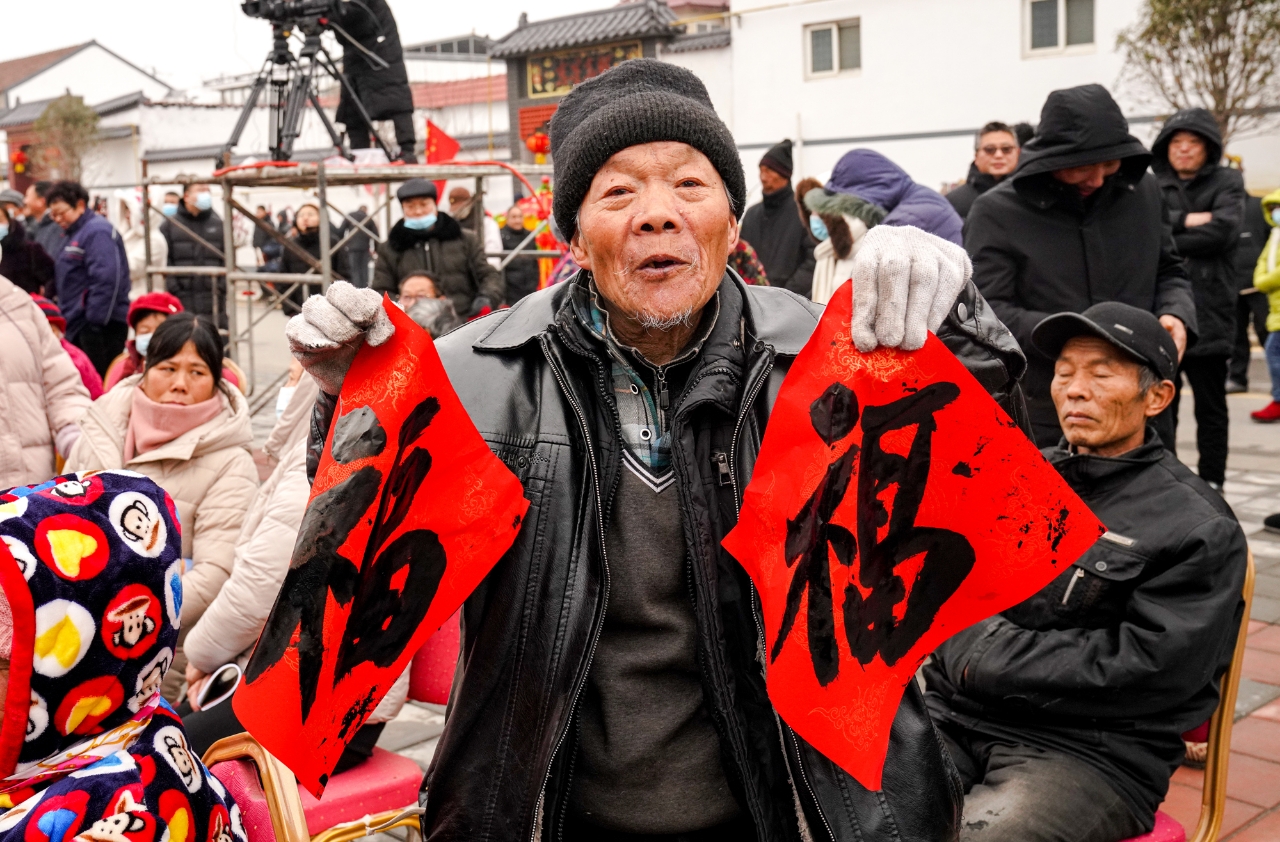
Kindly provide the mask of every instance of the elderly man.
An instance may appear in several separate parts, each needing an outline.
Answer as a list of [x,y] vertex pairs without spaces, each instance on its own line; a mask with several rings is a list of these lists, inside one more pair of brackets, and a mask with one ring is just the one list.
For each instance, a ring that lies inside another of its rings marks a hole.
[[[1054,362],[1032,349],[1031,331],[1044,317],[1057,312],[1081,312],[1099,301],[1119,301],[1153,312],[1174,338],[1180,356],[1196,330],[1196,311],[1187,270],[1174,245],[1155,177],[1146,171],[1152,158],[1140,141],[1129,134],[1127,120],[1104,87],[1095,84],[1051,92],[1045,103],[1035,137],[1023,147],[1017,171],[975,201],[964,224],[964,244],[973,260],[975,284],[1027,352],[1028,370],[1023,382],[1036,441],[1041,447],[1054,445],[1061,435],[1049,390]],[[1164,444],[1173,450],[1174,442],[1171,412],[1156,423]]]
[[1150,831],[1170,778],[1185,754],[1181,734],[1208,720],[1219,702],[1218,680],[1230,660],[1243,609],[1241,593],[1247,553],[1244,535],[1223,499],[1163,448],[1149,422],[1173,400],[1177,348],[1154,314],[1125,304],[1104,302],[1079,314],[1061,314],[1044,319],[1031,334],[1037,349],[1055,362],[1051,388],[1064,439],[1044,454],[1108,528],[1098,543],[1038,595],[946,641],[925,670],[928,702],[963,779],[966,793],[961,842],[1117,842]]
[[[714,112],[703,84],[683,67],[634,59],[580,85],[562,101],[550,127],[556,172],[555,217],[582,269],[572,281],[530,294],[511,308],[450,333],[437,346],[464,407],[491,447],[519,476],[532,504],[516,543],[465,605],[462,656],[449,720],[424,785],[422,829],[427,840],[668,840],[953,839],[960,819],[958,785],[914,685],[908,688],[894,725],[882,792],[867,791],[778,720],[769,703],[759,653],[760,615],[749,578],[719,544],[733,524],[779,385],[818,321],[820,309],[784,289],[743,285],[725,270],[745,198],[745,178],[732,136]],[[908,227],[870,231],[853,270],[857,299],[853,338],[864,351],[881,344],[918,349],[932,328],[1014,412],[1022,354],[965,278],[968,266],[961,248]],[[308,303],[288,329],[293,351],[323,385],[315,424],[325,431],[346,369],[362,340],[383,341],[388,325],[373,296],[340,284]]]

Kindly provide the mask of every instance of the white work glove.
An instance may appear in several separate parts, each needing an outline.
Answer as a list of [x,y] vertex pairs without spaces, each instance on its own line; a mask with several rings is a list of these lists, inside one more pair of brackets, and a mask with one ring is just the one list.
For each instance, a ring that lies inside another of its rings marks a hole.
[[338,395],[347,372],[363,341],[375,347],[388,340],[394,333],[394,327],[383,309],[382,295],[371,289],[357,289],[347,282],[339,281],[332,284],[324,296],[311,296],[304,302],[301,314],[292,317],[286,326],[286,335],[293,355],[327,394]]
[[852,270],[853,294],[852,338],[857,348],[865,354],[882,345],[912,351],[922,347],[929,331],[936,331],[945,319],[954,302],[972,276],[972,265],[964,248],[915,227],[878,225],[865,234],[855,257]]

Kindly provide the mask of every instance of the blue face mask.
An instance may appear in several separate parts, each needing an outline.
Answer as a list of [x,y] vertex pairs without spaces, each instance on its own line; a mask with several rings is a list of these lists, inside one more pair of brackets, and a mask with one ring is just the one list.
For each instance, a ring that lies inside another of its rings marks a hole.
[[207,192],[203,192],[197,195],[195,203],[197,208],[202,211],[210,210],[213,206],[213,202],[211,194]]
[[1280,225],[1280,206],[1272,209],[1271,213],[1272,219],[1276,224]]
[[9,227],[6,223],[5,225],[0,225],[0,239],[4,238],[8,235],[9,231]]
[[153,335],[151,332],[146,334],[142,334],[135,337],[135,348],[141,356],[145,357],[146,355],[149,344]]
[[170,217],[175,215],[178,207],[177,204],[167,203],[162,205],[161,211],[165,216]]
[[829,233],[826,226],[821,217],[813,213],[810,217],[810,229],[814,236],[820,241],[826,241],[829,237]]
[[431,228],[437,220],[437,214],[432,213],[421,217],[404,217],[404,223],[406,228],[414,230],[426,230]]

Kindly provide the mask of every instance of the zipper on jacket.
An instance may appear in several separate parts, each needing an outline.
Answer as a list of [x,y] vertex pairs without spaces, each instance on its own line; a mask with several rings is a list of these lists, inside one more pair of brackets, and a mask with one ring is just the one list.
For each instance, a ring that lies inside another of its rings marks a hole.
[[1061,601],[1061,605],[1067,605],[1070,597],[1078,581],[1084,577],[1085,573],[1083,569],[1077,568],[1071,578]]
[[[549,348],[549,336],[543,335],[541,342],[544,355],[558,384],[575,413],[582,431],[590,465],[595,492],[600,546],[604,575],[602,607],[601,617],[607,608],[610,581],[605,542],[605,530],[598,464],[591,439],[589,426],[584,412],[569,388]],[[596,651],[602,624],[597,624],[591,640],[586,667],[571,696],[569,708],[569,718],[557,739],[548,763],[539,797],[545,797],[546,787],[557,755],[568,733],[570,723]],[[536,820],[529,836],[530,842],[536,842],[535,836],[537,824]]]
[[[837,838],[823,811],[805,771],[798,743],[793,729],[788,726],[784,726],[791,735],[791,745],[795,755],[797,769],[813,804],[828,834],[828,838],[834,842]],[[780,718],[775,713],[775,718],[781,724]]]
[[658,408],[661,427],[665,433],[669,430],[668,412],[670,403],[668,386],[666,379],[667,366],[660,366],[655,368],[656,382],[658,393]]
[[732,482],[728,457],[726,453],[722,451],[713,451],[711,460],[713,465],[718,470],[718,486],[731,486]]

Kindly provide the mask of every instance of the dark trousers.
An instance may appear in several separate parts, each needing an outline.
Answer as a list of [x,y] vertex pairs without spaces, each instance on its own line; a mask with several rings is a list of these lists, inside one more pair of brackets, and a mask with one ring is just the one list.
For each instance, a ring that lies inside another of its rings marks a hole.
[[72,342],[84,352],[100,375],[104,376],[112,360],[124,350],[129,327],[123,322],[110,322],[103,326],[88,324],[81,328]]
[[223,278],[212,276],[169,276],[166,282],[166,290],[181,301],[184,311],[207,317],[212,319],[216,304],[218,328],[225,333],[228,329],[227,302],[227,281]]
[[[397,144],[400,148],[400,157],[407,163],[416,163],[415,145],[416,141],[413,117],[413,112],[405,112],[391,116]],[[372,128],[357,115],[346,126],[350,149],[363,149],[372,146]]]
[[348,253],[346,263],[346,273],[351,284],[358,288],[367,288],[369,284],[369,270],[370,260],[368,251],[353,250]]
[[1269,307],[1266,295],[1259,293],[1237,296],[1236,327],[1233,348],[1229,364],[1228,375],[1229,379],[1247,387],[1249,382],[1250,344],[1248,336],[1248,325],[1252,324],[1260,345],[1265,346],[1268,333],[1266,323]]
[[[1198,473],[1204,481],[1220,484],[1224,482],[1228,451],[1228,409],[1225,389],[1227,355],[1187,356],[1182,361],[1181,372],[1194,394],[1194,413],[1197,426],[1197,444],[1199,455]],[[1172,408],[1176,419],[1180,403],[1182,376],[1177,379],[1177,390]]]
[[1147,832],[1109,782],[1093,768],[1072,756],[1030,747],[993,742],[952,726],[939,727],[965,788],[964,814],[959,838],[961,842],[1120,842]]
[[[198,756],[203,756],[210,746],[219,740],[245,731],[229,699],[213,707],[194,712],[186,700],[175,709],[181,718],[190,745]],[[385,727],[385,723],[365,724],[356,733],[352,741],[343,752],[334,771],[335,774],[348,770],[369,758],[377,740]]]

